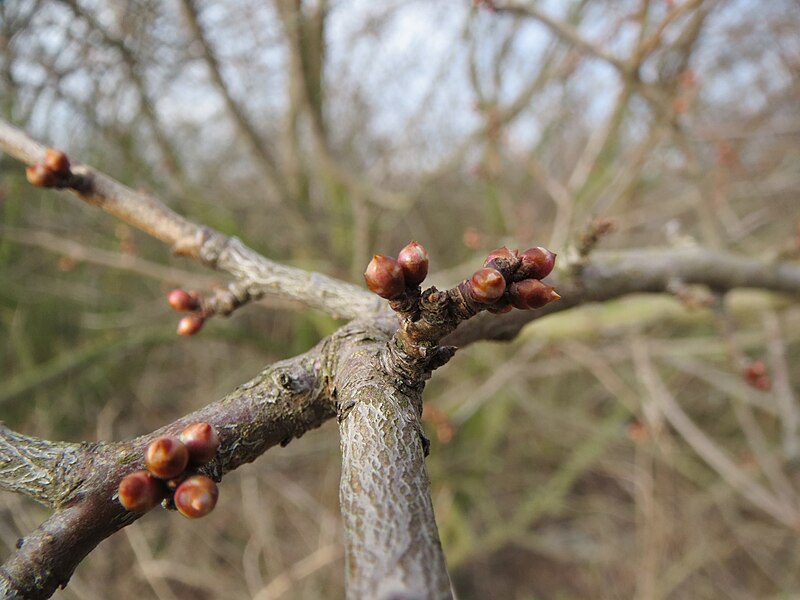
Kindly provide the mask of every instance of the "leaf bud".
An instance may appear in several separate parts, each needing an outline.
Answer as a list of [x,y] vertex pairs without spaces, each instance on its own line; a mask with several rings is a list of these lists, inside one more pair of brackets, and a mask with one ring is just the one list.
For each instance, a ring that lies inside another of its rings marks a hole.
[[189,459],[189,453],[187,447],[177,438],[165,436],[156,439],[149,444],[145,452],[145,465],[149,472],[161,479],[169,479],[178,476],[186,469]]
[[56,182],[56,177],[54,173],[43,164],[36,164],[26,167],[26,176],[29,183],[36,187],[53,187]]
[[478,302],[487,304],[492,303],[502,297],[506,286],[505,280],[500,272],[493,268],[482,268],[475,272],[470,280],[473,298]]
[[374,255],[367,268],[364,274],[365,281],[370,290],[381,297],[387,299],[393,299],[401,295],[405,289],[405,284],[403,270],[394,258],[382,255]]
[[216,483],[204,475],[195,475],[188,478],[179,485],[174,494],[174,505],[180,513],[189,518],[199,518],[205,516],[213,510],[217,502],[219,493]]
[[493,265],[497,259],[501,260],[497,262],[511,262],[516,258],[518,254],[517,250],[511,250],[504,246],[492,251],[488,254],[483,264],[484,267],[488,267]]
[[138,471],[124,477],[119,484],[118,493],[118,498],[123,507],[128,511],[137,512],[146,512],[153,508],[160,503],[164,495],[163,490],[159,482],[155,479],[146,471]]
[[204,319],[197,315],[187,315],[180,320],[177,329],[177,334],[184,336],[190,336],[196,334],[202,327],[204,323]]
[[428,254],[425,248],[415,241],[410,241],[400,252],[398,256],[397,261],[401,268],[404,276],[405,285],[410,288],[420,285],[428,274],[429,262]]
[[516,279],[542,279],[551,273],[554,267],[555,263],[556,254],[542,247],[534,247],[526,250],[520,254],[521,264],[515,276]]
[[168,303],[174,310],[182,312],[196,310],[199,306],[198,298],[197,297],[182,289],[178,288],[171,291],[168,295]]
[[552,286],[547,285],[536,279],[526,279],[522,281],[513,283],[509,287],[509,301],[513,307],[523,310],[540,308],[551,302],[560,299],[560,295],[555,290]]
[[179,435],[179,439],[188,449],[190,461],[192,465],[202,465],[209,462],[213,459],[220,444],[220,440],[213,426],[206,422],[196,422],[187,426]]
[[45,157],[44,166],[51,171],[56,174],[64,176],[70,174],[70,162],[67,156],[63,151],[52,148],[48,148]]

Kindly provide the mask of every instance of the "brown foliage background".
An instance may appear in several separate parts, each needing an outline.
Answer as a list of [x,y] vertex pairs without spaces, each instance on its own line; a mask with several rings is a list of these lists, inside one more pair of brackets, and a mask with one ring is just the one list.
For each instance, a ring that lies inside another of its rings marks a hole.
[[[800,248],[800,12],[796,1],[581,1],[470,5],[465,2],[244,2],[36,0],[0,3],[0,109],[5,117],[128,184],[155,191],[179,212],[241,238],[270,258],[357,281],[372,252],[393,253],[414,237],[432,256],[433,283],[454,283],[495,246],[547,245],[567,259],[594,216],[613,218],[615,229],[600,245],[622,248],[698,244],[766,257],[797,258]],[[778,598],[800,593],[800,411],[799,398],[800,310],[787,299],[741,291],[722,298],[675,283],[676,298],[639,297],[575,310],[534,323],[513,343],[470,346],[433,377],[426,392],[435,508],[458,598]],[[0,417],[15,429],[55,440],[121,439],[149,431],[226,393],[269,362],[304,351],[338,325],[325,315],[272,299],[209,323],[198,338],[179,339],[163,296],[175,285],[208,290],[217,280],[148,239],[64,194],[33,190],[16,162],[0,159],[0,362]],[[79,569],[60,598],[316,598],[341,596],[343,567],[337,497],[339,455],[336,428],[331,424],[227,477],[214,515],[195,523],[159,510],[101,545]],[[43,509],[5,493],[0,499],[0,555],[42,520]],[[750,386],[741,373],[754,361],[764,361],[770,390]],[[781,520],[755,490],[779,500]]]

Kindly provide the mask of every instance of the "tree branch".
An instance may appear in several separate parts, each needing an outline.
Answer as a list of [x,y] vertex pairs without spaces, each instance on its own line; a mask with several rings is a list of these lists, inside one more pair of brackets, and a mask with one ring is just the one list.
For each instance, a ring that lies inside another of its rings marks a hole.
[[59,505],[74,492],[75,480],[71,473],[80,463],[87,450],[79,444],[55,442],[21,434],[8,429],[4,424],[0,423],[0,489],[24,494],[50,507]]
[[[633,293],[670,291],[677,280],[687,284],[705,284],[720,292],[737,287],[753,287],[800,294],[800,265],[784,262],[766,263],[755,259],[696,248],[596,253],[561,268],[554,277],[563,299],[539,311],[515,311],[504,317],[488,316],[483,309],[503,306],[479,303],[468,280],[449,290],[409,288],[390,302],[402,319],[383,310],[380,300],[350,284],[272,263],[235,239],[191,223],[151,197],[139,194],[86,166],[73,166],[69,185],[79,197],[171,244],[176,250],[232,274],[250,297],[270,291],[324,309],[335,316],[364,317],[347,325],[303,355],[273,365],[223,399],[146,436],[122,443],[63,444],[38,440],[0,428],[0,488],[27,494],[56,509],[54,514],[22,542],[18,551],[0,569],[0,590],[6,597],[45,598],[67,582],[78,563],[101,541],[140,516],[123,510],[115,496],[121,478],[142,467],[144,447],[157,435],[175,435],[191,422],[207,421],[219,432],[221,447],[215,459],[201,470],[216,480],[277,444],[284,444],[338,414],[342,438],[343,470],[340,490],[346,534],[348,593],[352,598],[450,598],[450,588],[432,508],[429,485],[423,462],[427,443],[419,426],[423,387],[432,370],[445,363],[458,346],[482,339],[510,339],[528,322],[541,315]],[[46,149],[12,127],[0,121],[0,147],[28,163],[42,162]],[[495,264],[507,280],[517,267],[518,258]]]
[[283,182],[277,167],[277,162],[266,143],[261,139],[251,121],[233,97],[223,78],[220,64],[203,30],[198,18],[197,9],[193,0],[181,0],[181,7],[193,39],[198,42],[202,51],[202,58],[208,69],[213,85],[222,96],[226,107],[232,118],[238,131],[247,142],[258,157],[267,177],[273,195],[269,203],[274,207],[280,205],[280,200],[286,198]]
[[221,444],[215,459],[200,470],[218,481],[228,472],[255,459],[269,448],[279,444],[283,445],[338,414],[331,383],[340,349],[351,339],[387,340],[391,332],[391,318],[371,322],[368,327],[356,322],[343,328],[303,355],[274,364],[224,398],[150,434],[122,443],[64,444],[22,436],[3,427],[0,432],[0,488],[28,495],[57,510],[37,530],[22,540],[18,550],[0,569],[0,595],[5,598],[47,599],[58,586],[65,585],[77,565],[98,543],[141,516],[124,510],[116,499],[117,485],[125,475],[143,468],[144,449],[154,438],[164,435],[176,435],[188,424],[198,421],[209,422],[219,434]]
[[602,252],[594,252],[583,262],[560,267],[551,277],[550,283],[556,287],[563,299],[536,311],[516,311],[500,316],[483,313],[460,325],[456,331],[443,339],[442,343],[461,347],[479,340],[509,340],[516,336],[527,323],[547,315],[592,302],[602,302],[637,293],[668,293],[676,280],[684,284],[705,285],[721,293],[737,288],[757,288],[800,296],[800,262],[770,261],[697,247],[692,248],[671,248]]
[[[368,360],[352,354],[343,358],[342,364],[349,367],[341,373],[346,380],[338,388],[351,407],[343,406],[347,413],[340,420],[341,445],[343,458],[340,488],[340,502],[345,532],[347,597],[352,599],[371,598],[382,600],[401,598],[451,599],[450,584],[433,511],[429,482],[424,463],[426,443],[420,421],[422,406],[422,384],[408,386],[398,382],[397,372],[386,368],[385,360],[388,349],[385,343],[375,345]],[[424,377],[422,368],[418,376]]]
[[[135,191],[86,165],[73,165],[70,190],[85,202],[98,206],[110,214],[171,246],[177,254],[196,258],[206,265],[228,273],[234,277],[238,284],[234,289],[240,305],[268,294],[299,301],[309,306],[323,310],[335,318],[352,319],[379,312],[383,305],[376,297],[362,288],[324,275],[282,265],[269,260],[247,246],[237,238],[227,236],[208,227],[200,226],[175,213],[155,197]],[[6,122],[0,120],[0,149],[28,165],[38,164],[44,160],[46,148]]]

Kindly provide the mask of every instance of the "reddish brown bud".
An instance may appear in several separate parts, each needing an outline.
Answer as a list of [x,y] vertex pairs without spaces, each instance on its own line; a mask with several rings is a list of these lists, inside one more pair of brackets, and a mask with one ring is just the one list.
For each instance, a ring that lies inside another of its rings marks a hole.
[[771,389],[772,385],[771,379],[767,372],[767,368],[763,361],[759,360],[754,360],[747,365],[743,371],[743,375],[748,384],[762,391],[768,391]]
[[494,263],[495,259],[500,259],[507,262],[510,262],[517,257],[517,250],[510,250],[504,246],[494,250],[488,254],[482,266],[487,267]]
[[204,319],[197,315],[189,315],[182,318],[179,322],[177,329],[177,334],[185,336],[190,336],[196,334],[202,327],[204,323]]
[[168,303],[175,311],[189,311],[196,310],[199,306],[198,298],[194,296],[182,289],[173,289],[168,296]]
[[520,255],[521,263],[520,267],[515,275],[515,279],[542,279],[551,273],[554,267],[555,263],[556,254],[542,247],[534,247],[526,250]]
[[196,475],[188,478],[177,487],[174,496],[175,506],[180,513],[189,518],[200,518],[211,512],[217,503],[219,493],[217,485],[209,478],[203,475]]
[[145,465],[149,472],[161,479],[169,479],[177,476],[182,473],[189,463],[189,453],[187,448],[179,439],[172,437],[160,437],[150,443],[145,452]]
[[66,175],[70,173],[70,162],[67,156],[63,151],[52,148],[47,148],[44,164],[47,169],[59,175]]
[[410,288],[415,287],[422,283],[427,275],[429,266],[429,259],[428,254],[424,247],[415,241],[412,241],[401,250],[398,256],[397,261],[401,268],[404,276],[405,285]]
[[37,164],[26,167],[26,176],[29,183],[37,187],[51,187],[55,185],[56,179],[54,173],[42,164]]
[[547,285],[536,279],[526,279],[509,285],[509,301],[513,307],[523,310],[540,308],[553,301],[560,299],[560,295],[555,291],[553,287]]
[[402,269],[395,259],[382,255],[374,255],[367,268],[364,274],[366,283],[370,290],[385,299],[392,299],[397,297],[403,293],[405,289],[405,283]]
[[158,504],[164,496],[164,492],[162,487],[157,480],[152,477],[147,471],[139,471],[128,475],[121,480],[118,490],[118,498],[123,507],[128,511],[137,512],[147,512]]
[[748,379],[752,379],[766,374],[766,366],[764,362],[760,360],[753,360],[745,369],[745,375]]
[[476,301],[487,304],[495,301],[502,297],[506,287],[505,280],[500,272],[493,268],[482,268],[475,272],[470,280],[472,291],[472,296]]
[[189,425],[180,434],[179,439],[188,449],[191,464],[196,465],[202,465],[212,460],[220,444],[219,438],[215,430],[209,423],[203,422],[197,422]]

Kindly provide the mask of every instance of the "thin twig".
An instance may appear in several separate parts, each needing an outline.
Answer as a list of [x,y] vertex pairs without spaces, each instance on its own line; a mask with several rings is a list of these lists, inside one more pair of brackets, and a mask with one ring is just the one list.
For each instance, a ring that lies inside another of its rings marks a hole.
[[[383,306],[380,300],[366,290],[327,276],[282,265],[269,260],[245,245],[237,238],[227,236],[208,227],[200,226],[177,214],[153,196],[135,191],[86,165],[72,165],[72,192],[86,202],[97,206],[121,220],[168,244],[177,254],[196,258],[206,265],[228,273],[234,277],[249,299],[257,299],[267,294],[298,301],[326,312],[335,318],[350,319],[380,312]],[[46,148],[6,122],[0,120],[0,149],[28,165],[38,164],[44,161]]]

